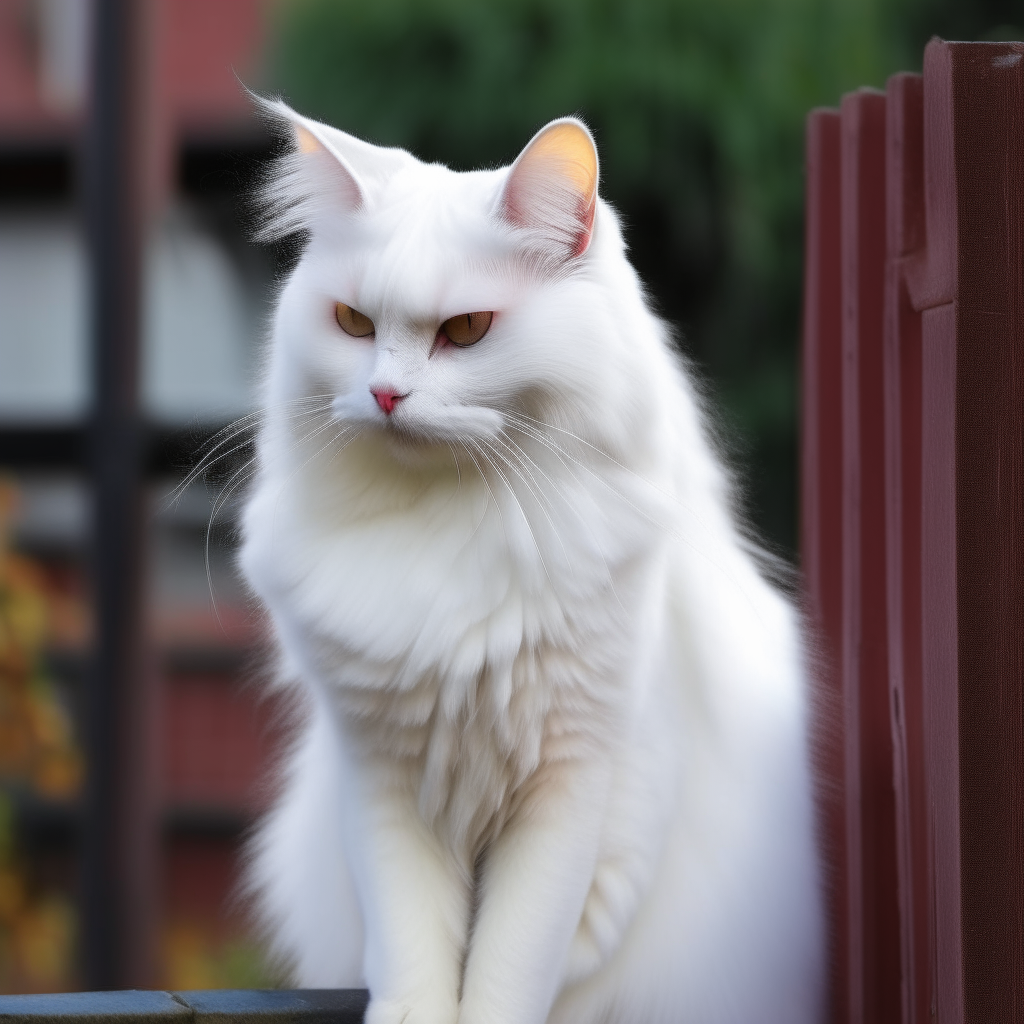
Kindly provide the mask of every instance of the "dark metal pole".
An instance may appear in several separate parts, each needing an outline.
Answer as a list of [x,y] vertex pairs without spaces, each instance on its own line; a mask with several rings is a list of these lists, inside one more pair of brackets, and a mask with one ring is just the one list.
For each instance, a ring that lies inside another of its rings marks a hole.
[[144,0],[93,0],[94,19],[91,104],[84,150],[84,182],[91,280],[93,364],[93,406],[89,456],[94,491],[92,569],[95,615],[94,649],[86,702],[87,784],[82,859],[82,961],[85,986],[96,990],[146,984],[147,909],[151,901],[152,829],[145,802],[147,716],[141,638],[143,524],[141,482],[142,434],[138,404],[141,261],[144,223],[143,52]]

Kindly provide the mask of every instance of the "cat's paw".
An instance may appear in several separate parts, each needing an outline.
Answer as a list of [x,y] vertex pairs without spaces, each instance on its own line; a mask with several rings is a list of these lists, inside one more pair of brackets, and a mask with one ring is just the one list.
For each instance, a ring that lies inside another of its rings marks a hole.
[[375,999],[371,1000],[364,1019],[364,1024],[456,1024],[458,1013],[457,1004],[442,1000],[404,998],[392,999]]

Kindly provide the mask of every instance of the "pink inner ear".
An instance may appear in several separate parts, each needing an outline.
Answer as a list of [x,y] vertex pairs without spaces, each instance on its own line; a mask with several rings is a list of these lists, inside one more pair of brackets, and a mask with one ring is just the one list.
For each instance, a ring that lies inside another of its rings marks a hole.
[[[513,180],[508,183],[502,202],[504,216],[510,222],[519,226],[529,226],[538,211],[531,207],[531,198],[535,199],[533,206],[542,208],[542,202],[537,202],[537,194],[531,197],[529,187],[523,182]],[[576,217],[581,229],[577,235],[571,250],[572,258],[580,257],[588,250],[591,241],[596,212],[597,195],[595,190],[588,199],[580,195],[576,208]],[[543,197],[544,192],[542,184],[536,191]]]
[[534,230],[560,245],[567,258],[576,258],[585,253],[590,245],[595,221],[598,171],[597,156],[591,137],[582,124],[567,120],[551,123],[531,140],[513,166],[504,187],[499,209],[503,218],[514,225]]
[[581,201],[579,216],[583,229],[578,236],[572,254],[574,258],[583,255],[587,250],[591,241],[596,210],[596,194],[591,197],[589,204],[584,208]]

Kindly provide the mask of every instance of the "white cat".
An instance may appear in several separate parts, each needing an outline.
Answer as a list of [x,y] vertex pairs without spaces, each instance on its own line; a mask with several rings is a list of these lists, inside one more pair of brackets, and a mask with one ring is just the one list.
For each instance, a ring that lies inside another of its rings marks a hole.
[[729,483],[709,441],[695,393],[630,264],[614,210],[598,198],[598,157],[589,131],[576,119],[555,120],[537,134],[510,168],[461,174],[361,140],[267,102],[296,144],[269,184],[270,235],[306,230],[309,240],[276,303],[255,481],[244,515],[243,571],[271,615],[284,685],[300,696],[302,723],[276,803],[254,844],[250,876],[274,946],[302,986],[369,986],[369,1024],[809,1024],[821,1017],[824,945],[809,766],[801,638],[794,609],[760,575],[731,517]]

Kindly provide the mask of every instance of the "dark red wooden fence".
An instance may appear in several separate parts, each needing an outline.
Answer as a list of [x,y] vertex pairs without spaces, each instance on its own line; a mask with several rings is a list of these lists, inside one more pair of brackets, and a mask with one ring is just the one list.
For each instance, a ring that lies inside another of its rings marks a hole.
[[1024,1022],[1024,43],[949,43],[935,40],[926,48],[923,75],[895,75],[884,93],[865,89],[844,97],[840,110],[813,110],[807,125],[807,239],[804,330],[802,552],[807,610],[821,640],[817,663],[820,802],[831,920],[831,1023],[836,1024]]

